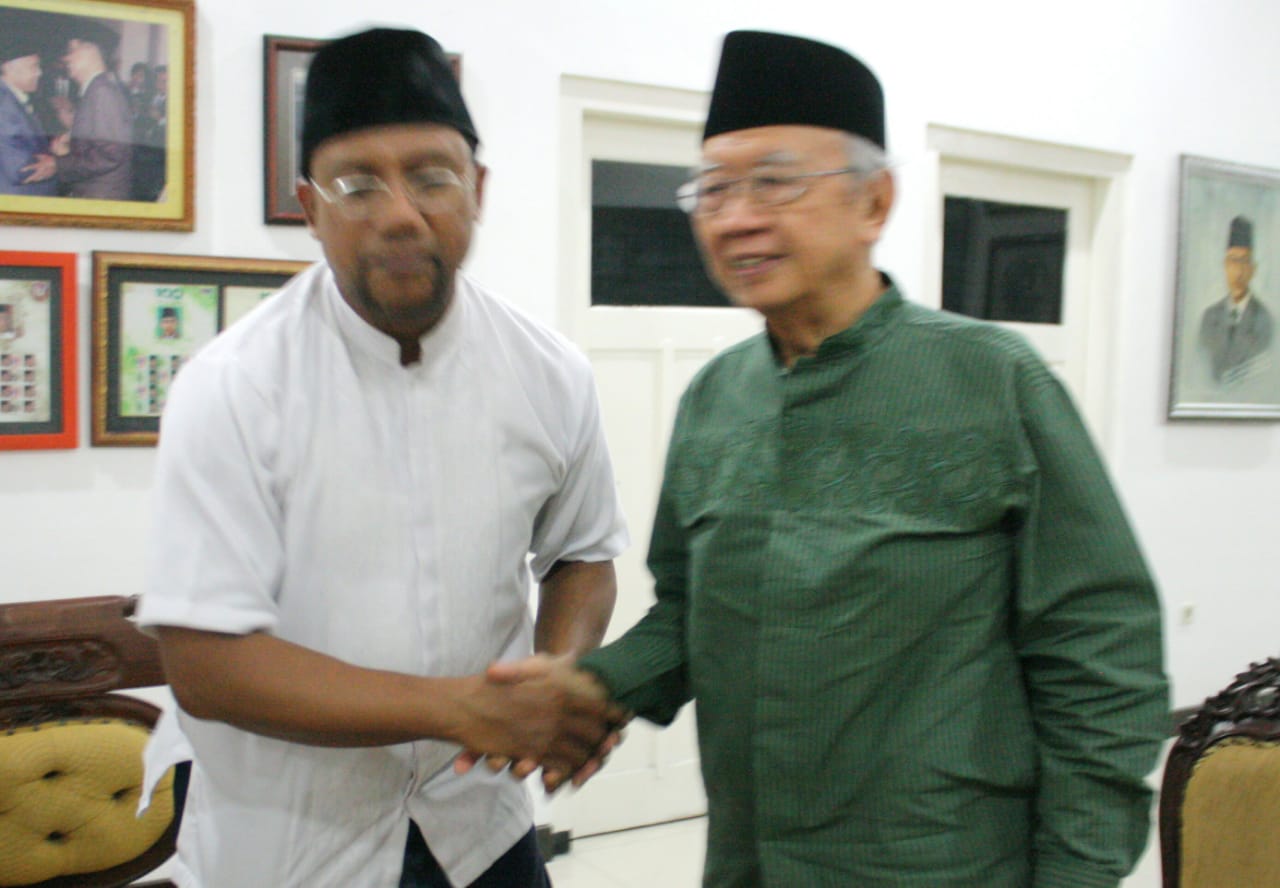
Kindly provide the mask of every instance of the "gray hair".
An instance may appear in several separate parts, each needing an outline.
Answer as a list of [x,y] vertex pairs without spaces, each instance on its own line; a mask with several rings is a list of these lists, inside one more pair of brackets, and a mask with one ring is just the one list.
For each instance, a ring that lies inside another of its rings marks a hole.
[[881,147],[869,140],[851,133],[844,134],[847,165],[858,173],[862,178],[868,178],[889,168],[889,161],[886,153]]

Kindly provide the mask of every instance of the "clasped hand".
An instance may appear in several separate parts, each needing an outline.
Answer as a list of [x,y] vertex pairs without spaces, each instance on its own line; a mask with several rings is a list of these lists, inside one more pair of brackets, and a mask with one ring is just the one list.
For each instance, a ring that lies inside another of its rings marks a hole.
[[40,153],[33,157],[33,162],[21,168],[20,173],[25,175],[20,184],[31,184],[47,180],[57,172],[57,161],[51,154]]
[[598,771],[610,751],[621,741],[621,729],[631,716],[623,708],[609,700],[607,691],[595,676],[574,667],[571,658],[540,654],[521,661],[492,664],[468,704],[472,727],[463,738],[464,752],[455,760],[455,772],[463,774],[482,761],[495,773],[509,767],[512,776],[522,780],[541,766],[545,791],[554,793],[567,779],[579,787]]

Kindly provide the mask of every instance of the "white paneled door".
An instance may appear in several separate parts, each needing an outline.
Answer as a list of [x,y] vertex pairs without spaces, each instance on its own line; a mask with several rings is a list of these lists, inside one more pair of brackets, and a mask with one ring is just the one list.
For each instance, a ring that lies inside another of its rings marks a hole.
[[960,160],[945,160],[941,168],[941,195],[974,198],[1014,205],[1041,207],[1065,211],[1067,216],[1065,261],[1063,271],[1061,318],[1055,323],[1033,323],[1001,322],[1025,335],[1063,380],[1078,403],[1084,404],[1088,364],[1088,342],[1091,276],[1089,267],[1093,230],[1093,182],[1083,177],[1005,168]]
[[[952,197],[1064,212],[1066,221],[1060,315],[1053,323],[1002,322],[1024,334],[1058,374],[1074,398],[1105,457],[1111,448],[1109,429],[1115,385],[1111,375],[1113,333],[1119,317],[1122,288],[1120,259],[1125,232],[1124,207],[1125,182],[1131,163],[1130,156],[1089,148],[1022,139],[931,124],[926,132],[933,164],[915,167],[917,179],[929,165],[937,173],[927,218],[923,298],[935,305],[943,304],[944,204]],[[993,242],[989,259],[1000,244]]]
[[[693,374],[719,350],[761,329],[755,313],[734,308],[623,306],[591,306],[592,161],[603,160],[686,169],[697,162],[704,94],[566,78],[562,94],[562,132],[564,151],[562,206],[561,324],[589,356],[597,378],[605,427],[632,536],[632,548],[618,560],[619,599],[608,637],[615,637],[642,617],[653,601],[652,583],[644,563],[670,426],[678,399]],[[562,792],[550,801],[550,818],[555,828],[580,836],[690,816],[705,812],[691,705],[671,727],[660,730],[638,721],[628,728],[626,742],[614,753],[606,769],[582,790]]]

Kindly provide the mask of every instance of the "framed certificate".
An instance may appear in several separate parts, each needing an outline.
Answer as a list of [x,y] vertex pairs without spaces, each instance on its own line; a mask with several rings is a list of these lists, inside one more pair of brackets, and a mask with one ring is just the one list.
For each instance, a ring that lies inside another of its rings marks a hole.
[[185,361],[226,327],[249,312],[310,263],[294,261],[123,253],[94,252],[93,264],[92,443],[96,445],[153,445],[158,437],[159,419],[170,387]]
[[66,253],[20,252],[0,251],[0,449],[56,449],[77,447],[76,398],[76,254]]

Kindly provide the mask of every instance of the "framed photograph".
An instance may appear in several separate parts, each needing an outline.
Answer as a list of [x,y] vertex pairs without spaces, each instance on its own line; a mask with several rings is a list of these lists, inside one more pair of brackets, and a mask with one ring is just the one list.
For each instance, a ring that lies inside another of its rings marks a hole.
[[25,449],[67,449],[77,447],[76,396],[76,254],[0,251],[0,450]]
[[191,231],[194,225],[194,0],[0,0],[0,32],[4,56],[0,87],[0,224],[20,224]]
[[1280,419],[1280,310],[1280,171],[1184,155],[1180,165],[1180,209],[1169,416],[1174,418]]
[[[303,225],[305,221],[302,208],[296,197],[295,184],[300,175],[301,163],[300,151],[303,104],[307,69],[314,55],[328,40],[266,35],[264,41],[264,220],[268,224]],[[455,76],[461,78],[461,56],[450,52],[448,57]]]
[[311,263],[292,261],[126,253],[94,252],[93,259],[92,318],[92,444],[152,446],[158,437],[159,420],[169,388],[184,362],[214,336],[254,308]]

